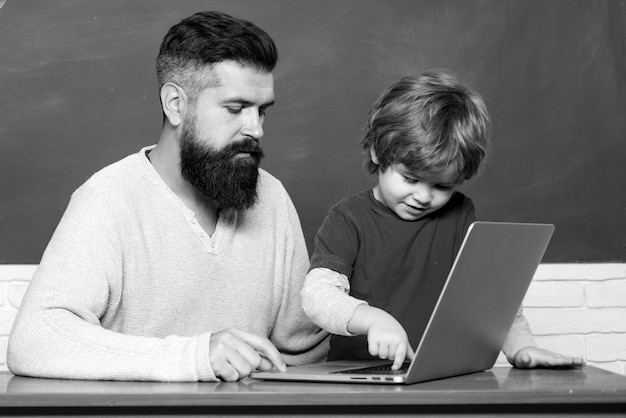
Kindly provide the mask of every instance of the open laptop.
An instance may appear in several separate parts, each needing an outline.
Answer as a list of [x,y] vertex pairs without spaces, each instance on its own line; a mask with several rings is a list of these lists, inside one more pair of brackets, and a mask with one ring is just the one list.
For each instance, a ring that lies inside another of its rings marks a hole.
[[[469,228],[418,346],[413,361],[404,365],[409,368],[399,371],[392,371],[390,360],[370,361],[333,361],[302,366],[288,367],[286,373],[275,370],[253,372],[251,376],[256,379],[290,381],[349,382],[392,384],[409,384],[487,370],[494,366],[502,346],[554,231],[554,225],[548,224],[474,222]],[[374,367],[384,371],[370,371]]]

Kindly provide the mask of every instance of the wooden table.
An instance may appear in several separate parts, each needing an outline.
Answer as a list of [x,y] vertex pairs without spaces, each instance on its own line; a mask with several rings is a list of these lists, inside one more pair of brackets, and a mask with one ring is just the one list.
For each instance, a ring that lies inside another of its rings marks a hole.
[[626,377],[589,366],[578,370],[521,370],[503,367],[480,373],[405,386],[384,386],[365,384],[279,383],[248,379],[235,383],[164,383],[60,380],[19,377],[0,372],[0,415],[186,415],[264,415],[268,416],[305,414],[314,415],[354,415],[385,416],[394,414],[450,416],[469,414],[476,416],[502,415],[515,416],[541,415],[546,416],[583,416],[626,416]]

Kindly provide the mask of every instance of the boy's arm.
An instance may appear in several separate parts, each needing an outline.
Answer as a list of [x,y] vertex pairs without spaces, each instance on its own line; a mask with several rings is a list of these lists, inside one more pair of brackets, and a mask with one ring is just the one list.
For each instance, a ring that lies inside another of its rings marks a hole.
[[303,309],[313,322],[330,333],[346,336],[356,335],[348,331],[348,324],[356,309],[360,305],[368,305],[365,301],[357,299],[349,295],[350,286],[348,278],[344,274],[325,268],[315,268],[308,273],[301,293]]
[[502,350],[506,356],[509,363],[515,367],[524,369],[544,367],[545,368],[570,368],[581,367],[585,365],[584,359],[580,358],[566,356],[544,349],[537,347],[529,325],[523,314],[523,308],[520,307],[510,331],[506,339]]
[[502,350],[508,361],[512,364],[512,359],[519,350],[525,347],[536,347],[536,343],[529,325],[523,313],[523,307],[520,307],[503,345]]
[[412,360],[415,354],[410,346],[407,333],[402,326],[392,315],[381,309],[371,306],[363,305],[357,307],[353,315],[348,324],[348,331],[358,334],[363,334],[367,335],[369,353],[373,356],[377,356],[382,359],[394,360],[392,365],[392,369],[396,370],[400,368],[405,358]]
[[406,357],[412,360],[413,352],[410,346],[406,332],[393,316],[378,308],[370,306],[364,301],[354,298],[348,294],[350,288],[349,281],[345,275],[326,268],[315,268],[308,273],[302,292],[303,308],[312,321],[324,329],[334,334],[347,336],[358,335],[368,335],[368,350],[371,355],[386,359],[394,360],[393,368],[398,369]]
[[540,368],[555,368],[566,369],[583,367],[586,364],[583,358],[562,355],[542,348],[530,346],[523,348],[516,353],[512,360],[512,366],[523,369]]

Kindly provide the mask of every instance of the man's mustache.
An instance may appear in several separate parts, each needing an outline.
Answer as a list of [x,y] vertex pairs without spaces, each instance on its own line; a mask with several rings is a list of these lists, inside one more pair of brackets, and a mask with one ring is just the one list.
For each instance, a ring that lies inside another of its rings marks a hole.
[[255,160],[260,161],[264,157],[264,153],[257,140],[249,139],[244,139],[244,140],[231,143],[223,148],[220,153],[227,156],[232,157],[240,153],[247,153],[251,155]]

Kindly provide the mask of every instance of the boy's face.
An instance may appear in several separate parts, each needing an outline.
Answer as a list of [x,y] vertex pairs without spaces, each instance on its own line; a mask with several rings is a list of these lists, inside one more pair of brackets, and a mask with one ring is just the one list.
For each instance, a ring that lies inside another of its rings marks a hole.
[[435,175],[411,171],[401,164],[392,164],[386,170],[378,172],[378,184],[374,189],[374,195],[376,199],[391,209],[400,218],[407,221],[415,221],[443,207],[450,199],[458,186],[456,182],[456,174],[451,168]]

